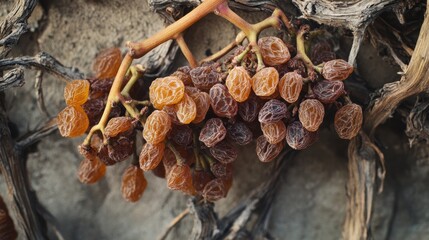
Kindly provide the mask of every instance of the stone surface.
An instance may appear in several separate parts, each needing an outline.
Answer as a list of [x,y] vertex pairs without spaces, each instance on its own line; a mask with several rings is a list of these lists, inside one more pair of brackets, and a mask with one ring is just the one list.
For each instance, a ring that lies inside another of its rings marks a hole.
[[[83,139],[63,139],[56,132],[38,144],[37,151],[29,154],[28,166],[31,183],[41,202],[57,219],[65,239],[156,239],[173,218],[185,209],[187,198],[180,193],[168,191],[165,181],[154,176],[150,173],[146,174],[149,183],[142,199],[136,203],[125,202],[120,195],[120,183],[122,172],[128,166],[126,162],[108,168],[106,178],[93,185],[83,185],[75,178],[80,159],[76,147]],[[136,0],[125,1],[117,0],[73,0],[42,1],[38,11],[45,14],[44,18],[36,17],[35,29],[24,36],[11,54],[15,55],[33,55],[42,50],[53,55],[65,65],[76,67],[90,77],[92,60],[100,49],[115,46],[124,46],[126,41],[146,38],[163,27],[163,21],[148,8],[146,1]],[[347,142],[338,139],[330,127],[322,131],[319,142],[287,163],[287,167],[281,178],[279,190],[274,201],[269,230],[276,239],[339,239],[346,209],[347,153]],[[424,239],[429,232],[429,192],[427,188],[429,181],[429,151],[426,145],[418,145],[409,151],[401,122],[391,122],[380,130],[378,135],[384,147],[388,172],[384,192],[376,197],[373,224],[373,234],[376,239]],[[243,153],[234,165],[234,185],[227,198],[216,203],[216,211],[222,216],[262,182],[270,177],[270,164],[263,164],[258,161],[254,152],[254,145],[241,149]],[[215,16],[208,16],[189,30],[185,36],[198,59],[204,58],[208,52],[215,52],[233,40],[238,30],[225,21]],[[27,70],[25,87],[9,91],[7,97],[10,119],[17,127],[21,135],[37,127],[46,117],[37,107],[35,93],[33,89],[35,70]],[[375,53],[367,43],[358,58],[359,68],[366,79],[375,79],[372,87],[378,87],[385,82],[392,81],[396,69],[387,64],[380,64],[381,60],[374,54],[368,56],[364,53]],[[64,82],[45,73],[44,80],[44,92],[49,114],[53,116],[65,106],[62,95]],[[192,220],[188,217],[173,230],[170,239],[187,239],[192,228]],[[0,17],[6,15],[14,1],[2,0],[0,11]],[[253,23],[267,15],[247,12],[244,16]],[[185,64],[183,56],[179,55],[175,62],[176,66]],[[6,194],[4,183],[0,181],[0,193]],[[379,65],[383,70],[373,68]]]

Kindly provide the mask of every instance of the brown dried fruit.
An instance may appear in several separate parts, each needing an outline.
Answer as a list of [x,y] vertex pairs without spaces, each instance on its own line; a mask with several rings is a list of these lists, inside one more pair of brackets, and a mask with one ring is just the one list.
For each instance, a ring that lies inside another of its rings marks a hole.
[[141,197],[147,186],[147,182],[144,176],[143,172],[138,166],[132,165],[125,170],[122,179],[121,191],[124,199],[131,202],[135,202],[139,200]]

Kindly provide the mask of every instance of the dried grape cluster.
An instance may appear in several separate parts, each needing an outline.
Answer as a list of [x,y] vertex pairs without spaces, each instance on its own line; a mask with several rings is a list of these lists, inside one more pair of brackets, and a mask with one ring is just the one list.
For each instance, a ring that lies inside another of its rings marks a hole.
[[[58,125],[62,136],[73,137],[89,131],[86,139],[79,149],[84,158],[78,170],[78,177],[82,183],[93,183],[103,177],[108,165],[113,165],[135,155],[123,176],[121,189],[124,199],[133,202],[139,200],[148,184],[143,173],[151,170],[156,176],[165,178],[169,188],[191,195],[198,195],[209,201],[216,201],[226,196],[232,184],[233,176],[232,165],[240,155],[236,145],[247,145],[255,141],[257,155],[261,162],[270,162],[277,158],[281,152],[290,149],[301,150],[307,148],[318,139],[318,132],[325,122],[329,113],[335,114],[334,128],[340,138],[351,139],[359,133],[362,123],[362,110],[359,105],[352,103],[345,90],[343,81],[353,72],[353,67],[341,59],[337,59],[328,42],[310,42],[311,57],[307,56],[304,46],[304,40],[309,31],[308,25],[302,25],[296,34],[287,40],[272,36],[260,38],[253,46],[253,52],[246,48],[238,48],[231,56],[215,62],[209,61],[194,67],[185,66],[178,69],[170,75],[150,81],[145,80],[137,67],[131,67],[125,77],[124,83],[119,90],[112,87],[113,79],[122,60],[119,49],[110,49],[103,52],[97,57],[94,66],[95,78],[88,80],[76,80],[67,84],[64,96],[68,106],[58,115]],[[143,146],[135,146],[137,137],[143,141]],[[139,156],[135,153],[141,148]]]

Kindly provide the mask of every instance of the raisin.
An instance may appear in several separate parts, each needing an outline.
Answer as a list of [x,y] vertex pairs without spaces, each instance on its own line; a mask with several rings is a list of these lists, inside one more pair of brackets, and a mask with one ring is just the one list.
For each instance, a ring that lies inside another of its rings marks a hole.
[[171,128],[171,121],[169,115],[163,111],[155,110],[149,116],[146,121],[144,125],[143,134],[144,139],[149,143],[153,144],[157,144],[165,140],[166,137]]
[[303,80],[302,76],[295,71],[293,72],[289,72],[284,75],[280,80],[279,85],[279,89],[280,95],[285,101],[289,103],[293,103],[297,101],[300,95],[303,85]]
[[109,158],[117,163],[125,160],[134,153],[134,133],[130,134],[132,135],[119,135],[118,137],[112,138],[110,140],[108,146],[107,144],[108,154]]
[[276,158],[280,153],[283,149],[284,145],[283,141],[281,141],[275,144],[271,144],[267,141],[266,137],[262,135],[262,136],[258,137],[256,141],[256,152],[258,157],[261,162],[270,162]]
[[193,138],[193,134],[192,130],[189,126],[185,125],[175,125],[177,126],[173,126],[171,133],[170,131],[170,136],[174,143],[181,146],[189,146],[192,142]]
[[96,182],[102,178],[105,174],[106,170],[106,165],[101,162],[98,158],[99,157],[95,157],[91,158],[84,158],[81,162],[78,171],[77,175],[80,182],[86,184],[91,184]]
[[93,99],[100,98],[104,96],[107,96],[110,90],[113,83],[114,78],[109,78],[107,79],[96,79],[90,80],[90,98]]
[[210,169],[214,176],[218,178],[232,178],[232,164],[223,164],[219,162],[216,162],[210,165]]
[[253,138],[253,134],[252,132],[247,125],[242,122],[236,121],[236,122],[232,124],[227,126],[227,134],[229,138],[231,140],[239,145],[246,145],[250,143],[251,142]]
[[163,142],[153,145],[149,143],[144,144],[139,157],[140,167],[143,171],[146,171],[154,169],[158,166],[161,161],[162,161],[165,148],[165,144]]
[[225,140],[218,143],[213,147],[210,148],[210,152],[215,159],[224,164],[227,164],[232,162],[236,160],[238,156],[238,151],[232,144]]
[[214,146],[225,138],[226,134],[226,129],[221,119],[217,118],[212,118],[207,121],[204,126],[201,130],[199,137],[199,140],[204,143],[207,147],[212,147]]
[[147,181],[144,176],[144,175],[143,171],[137,166],[133,165],[127,168],[124,173],[122,179],[121,192],[124,199],[131,202],[135,202],[139,200],[141,197],[147,186]]
[[263,58],[263,60],[266,65],[273,66],[282,64],[288,61],[291,57],[289,50],[286,45],[281,39],[277,37],[270,36],[268,37],[264,37],[259,39],[258,42],[259,47]]
[[177,116],[176,111],[174,105],[169,105],[171,106],[164,106],[162,109],[162,111],[166,112],[169,115],[171,122],[177,125],[181,125],[182,124],[179,120]]
[[226,197],[227,192],[225,184],[223,179],[217,178],[216,178],[206,184],[203,190],[203,191],[202,195],[205,200],[213,202],[225,197]]
[[133,119],[129,117],[117,117],[110,119],[105,128],[104,132],[105,136],[110,137],[115,137],[119,134],[127,131],[133,128]]
[[121,64],[122,58],[121,52],[119,48],[110,48],[102,51],[98,54],[93,65],[93,70],[96,74],[96,78],[100,79],[111,78],[115,77],[116,74]]
[[248,100],[244,102],[239,104],[239,108],[238,112],[242,119],[247,122],[251,122],[255,121],[258,115],[260,108],[262,104],[260,104],[259,100],[255,95],[251,95],[248,99]]
[[272,99],[264,104],[259,113],[258,118],[259,122],[264,123],[272,123],[277,122],[283,119],[283,118],[287,118],[289,117],[289,113],[286,104],[281,101],[276,99]]
[[202,66],[194,68],[190,71],[190,75],[194,86],[201,90],[206,91],[210,90],[211,87],[220,82],[221,82],[221,75],[211,66]]
[[229,73],[225,81],[225,84],[228,89],[229,92],[236,102],[243,102],[248,99],[249,96],[251,91],[251,78],[248,73],[244,67],[234,67]]
[[306,99],[306,100],[300,103],[298,115],[300,121],[305,129],[311,132],[317,131],[323,120],[325,112],[323,104],[318,101],[319,100],[313,99]]
[[89,94],[90,85],[88,81],[86,80],[74,80],[72,81],[67,83],[67,84],[64,89],[64,98],[67,105],[72,105],[74,106],[79,105],[79,106],[83,104],[87,101]]
[[87,129],[89,125],[89,120],[85,112],[81,106],[68,106],[60,112],[57,117],[57,123],[60,134],[64,137],[76,137],[84,134]]
[[182,66],[184,67],[180,67],[172,74],[170,75],[173,76],[178,77],[184,84],[184,85],[188,86],[193,84],[192,81],[192,79],[190,75],[191,68],[188,66]]
[[323,80],[317,82],[314,85],[312,89],[314,96],[321,102],[327,104],[335,102],[337,99],[345,93],[344,88],[344,83],[341,81],[337,81]]
[[351,139],[356,136],[359,132],[361,128],[363,120],[362,108],[359,105],[351,103],[346,105],[342,107],[336,112],[334,122],[334,126],[336,131],[340,138],[345,139]]
[[193,187],[191,170],[189,166],[185,164],[183,165],[175,164],[170,170],[168,175],[167,176],[167,187],[173,190],[179,190],[183,191],[190,188],[191,185]]
[[175,105],[174,106],[178,120],[182,123],[184,124],[188,124],[192,122],[195,119],[197,111],[196,105],[193,99],[185,93],[181,101]]
[[313,144],[317,139],[318,137],[318,132],[311,132],[305,129],[299,121],[295,121],[287,126],[286,139],[287,142],[290,147],[296,150],[301,150],[306,148]]
[[102,115],[105,107],[105,104],[103,99],[98,98],[96,99],[90,99],[86,102],[82,106],[85,112],[88,117],[89,121],[89,127],[91,127],[97,124],[101,118]]
[[156,176],[160,178],[165,178],[166,176],[166,172],[165,168],[163,164],[158,164],[158,165],[154,170],[153,168],[152,173]]
[[257,96],[269,96],[275,93],[279,80],[279,75],[276,69],[272,67],[266,67],[257,72],[252,78],[252,88],[254,92]]
[[196,124],[202,122],[205,118],[208,111],[210,107],[210,103],[211,103],[209,94],[204,92],[201,92],[190,96],[194,101],[196,105],[196,115],[192,123]]
[[282,120],[277,122],[271,123],[261,123],[261,129],[267,141],[271,144],[276,144],[280,142],[285,138],[286,134],[286,127]]
[[230,94],[225,86],[221,84],[216,84],[211,88],[209,93],[210,97],[211,106],[216,115],[220,117],[225,117],[230,118],[234,117],[237,113],[238,109],[238,104]]
[[327,62],[323,64],[322,74],[325,79],[330,80],[339,80],[341,81],[346,79],[353,71],[353,66],[352,66],[347,62],[341,59],[336,59]]
[[178,78],[174,76],[169,76],[164,78],[158,78],[154,80],[149,88],[149,94],[150,100],[154,107],[161,110],[163,106],[168,105],[176,104],[184,97],[185,87],[182,81]]
[[320,41],[313,45],[311,49],[311,57],[313,64],[318,65],[324,62],[331,61],[329,60],[333,60],[336,58],[336,54],[332,51],[332,48],[330,43],[326,41]]

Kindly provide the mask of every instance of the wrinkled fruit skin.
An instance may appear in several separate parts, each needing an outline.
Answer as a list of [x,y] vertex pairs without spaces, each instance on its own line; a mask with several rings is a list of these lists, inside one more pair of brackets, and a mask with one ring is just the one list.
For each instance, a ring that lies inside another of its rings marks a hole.
[[178,78],[174,76],[170,76],[163,78],[158,78],[154,80],[149,88],[149,97],[154,107],[158,109],[162,109],[166,105],[170,105],[179,103],[182,99],[184,95],[185,91],[185,87],[182,81]]
[[104,50],[98,54],[93,65],[93,70],[96,74],[96,78],[99,79],[113,78],[116,74],[119,69],[122,59],[122,57],[121,52],[119,48],[110,48],[105,50]]
[[178,190],[186,192],[188,189],[193,188],[191,169],[188,165],[183,165],[175,164],[171,169],[167,177],[167,187],[173,190]]
[[276,158],[280,153],[283,149],[284,145],[283,141],[280,142],[276,144],[270,144],[265,137],[265,136],[261,135],[256,141],[256,152],[258,157],[261,162],[270,162]]
[[180,123],[184,124],[188,124],[192,122],[195,118],[197,113],[197,108],[195,103],[193,99],[185,93],[182,99],[179,103],[174,106],[177,117]]
[[207,147],[212,147],[214,146],[225,138],[227,132],[225,127],[223,124],[222,120],[218,118],[212,118],[207,121],[201,131],[199,136],[199,140],[204,143]]
[[232,140],[235,143],[239,145],[246,145],[250,143],[253,139],[253,134],[249,127],[244,123],[242,122],[236,121],[236,122],[232,124],[227,126],[227,135],[231,141]]
[[277,122],[285,118],[289,117],[289,113],[286,104],[276,99],[272,99],[264,104],[259,113],[258,118],[259,122],[262,123],[272,123]]
[[285,101],[289,103],[293,103],[297,101],[300,95],[303,85],[303,80],[302,76],[295,71],[293,72],[289,72],[284,75],[280,80],[279,85],[279,91],[280,95]]
[[104,131],[105,136],[110,137],[115,137],[119,134],[127,131],[133,128],[133,122],[132,124],[133,119],[129,117],[114,117],[116,118],[111,118],[107,124]]
[[277,122],[271,123],[261,123],[261,127],[263,134],[268,142],[271,144],[276,144],[284,140],[284,139],[286,135],[286,127],[282,120]]
[[89,81],[85,80],[74,80],[72,81],[67,83],[67,84],[64,89],[64,98],[66,102],[67,105],[74,106],[79,106],[83,104],[88,100],[90,87]]
[[160,163],[162,160],[164,153],[165,148],[165,144],[161,143],[153,145],[149,143],[146,143],[143,147],[139,157],[140,168],[144,171],[147,171],[155,169]]
[[147,186],[147,182],[145,178],[142,170],[137,166],[132,165],[127,168],[124,173],[122,179],[121,191],[124,199],[130,202],[134,202],[138,201],[141,197]]
[[99,157],[94,157],[92,158],[83,158],[85,159],[81,161],[78,171],[77,175],[80,182],[86,184],[92,184],[96,182],[102,178],[105,174],[106,170],[106,165],[101,162],[98,158]]
[[325,112],[323,104],[319,101],[315,99],[307,99],[300,103],[298,115],[299,119],[305,129],[311,132],[317,131],[318,130],[320,125],[322,124]]
[[202,195],[205,200],[213,202],[225,197],[226,197],[227,192],[224,180],[219,178],[217,178],[206,184],[205,188],[204,186],[203,194]]
[[195,87],[203,91],[208,91],[213,86],[221,81],[221,75],[211,66],[201,66],[195,68],[190,71],[190,75],[193,83]]
[[330,80],[340,80],[340,81],[344,80],[349,77],[349,76],[353,71],[353,67],[349,63],[344,60],[340,59],[336,59],[327,62],[323,65],[322,74],[325,79]]
[[210,148],[210,152],[215,159],[224,164],[228,164],[233,162],[237,159],[238,155],[238,150],[232,144],[225,140],[218,143],[213,147]]
[[356,136],[359,132],[361,128],[363,120],[363,116],[362,109],[359,105],[351,103],[344,106],[337,111],[335,115],[334,124],[335,129],[339,137],[343,139],[351,139]]
[[243,120],[247,122],[251,122],[255,121],[258,116],[259,111],[262,104],[260,104],[260,103],[255,95],[251,95],[248,100],[244,102],[239,104],[239,111],[238,109],[239,114]]
[[76,137],[84,134],[87,129],[89,125],[89,120],[85,112],[81,106],[68,106],[60,112],[57,117],[57,123],[60,134],[64,137]]
[[233,117],[237,114],[238,110],[238,104],[230,94],[225,86],[221,84],[215,84],[210,90],[209,94],[210,96],[211,106],[216,115],[220,117],[232,118]]
[[157,144],[165,140],[166,137],[171,128],[171,120],[169,115],[163,111],[155,110],[148,117],[144,126],[143,134],[143,138],[149,143],[153,144]]
[[263,61],[266,65],[273,66],[279,65],[287,62],[291,57],[289,50],[284,42],[279,38],[271,36],[267,37],[263,37],[258,40],[258,45],[260,49],[263,59]]
[[200,92],[193,95],[191,95],[191,97],[194,101],[196,105],[196,115],[192,123],[196,124],[202,122],[205,118],[208,111],[210,107],[211,102],[209,94],[205,92]]
[[321,102],[325,104],[329,104],[335,102],[340,96],[344,95],[345,91],[344,90],[344,85],[343,81],[337,81],[323,80],[316,83],[315,83],[312,89],[313,91],[314,96]]
[[227,87],[229,92],[236,102],[243,102],[248,99],[249,96],[251,92],[251,78],[248,73],[245,69],[244,67],[234,67],[229,73],[227,77],[225,82],[225,86]]
[[271,95],[275,93],[279,80],[279,75],[276,69],[272,67],[266,67],[257,72],[252,78],[252,88],[254,92],[257,96],[266,97]]
[[299,121],[295,121],[287,126],[286,139],[287,144],[292,148],[296,150],[301,150],[306,148],[313,144],[317,139],[318,137],[318,132],[311,132],[306,130]]

